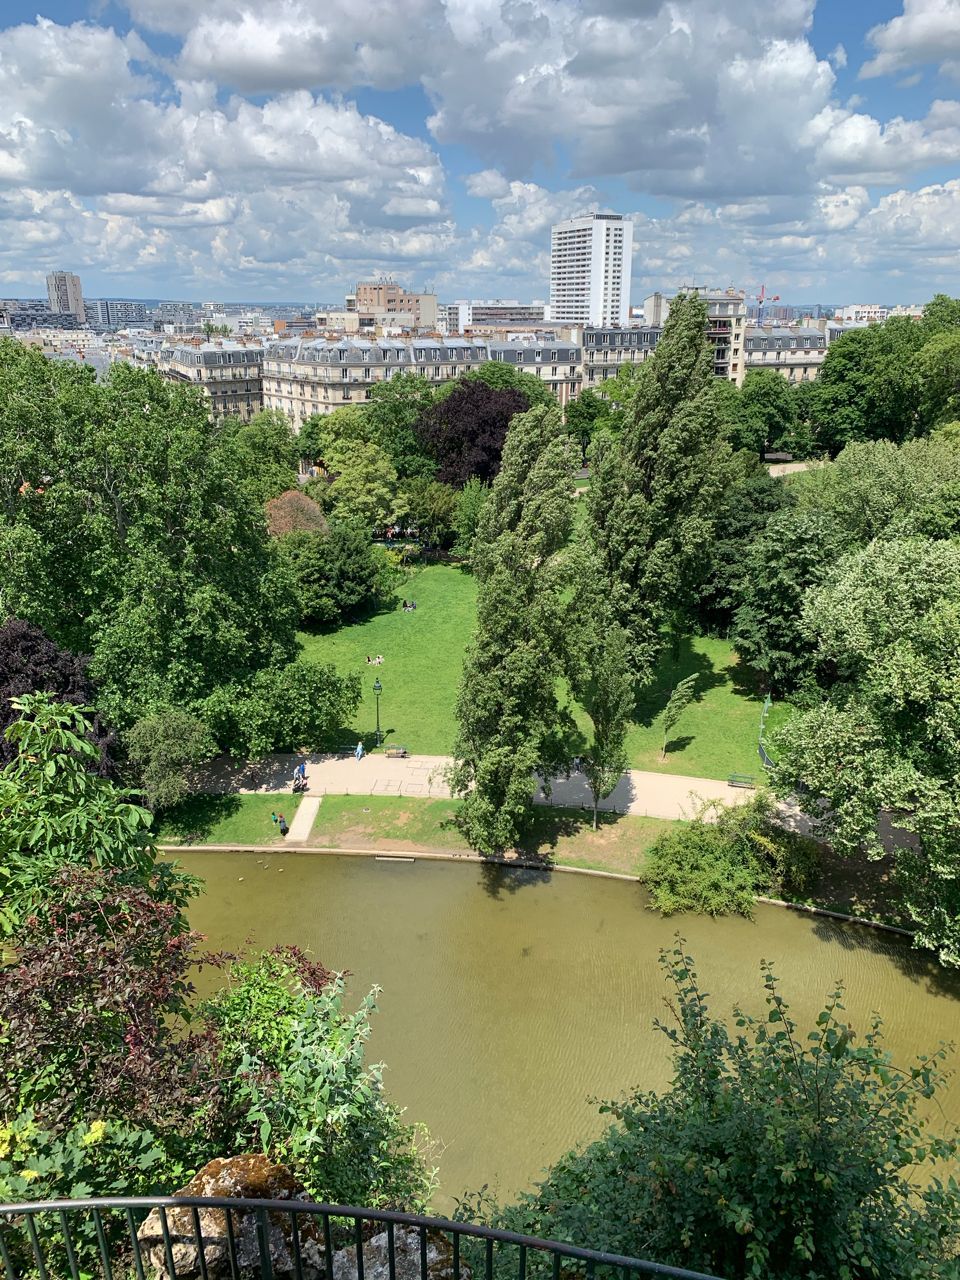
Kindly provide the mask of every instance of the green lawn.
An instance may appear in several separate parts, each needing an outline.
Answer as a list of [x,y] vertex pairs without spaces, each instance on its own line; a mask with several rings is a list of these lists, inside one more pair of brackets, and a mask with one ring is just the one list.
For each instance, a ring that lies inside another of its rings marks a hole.
[[[329,634],[301,634],[304,658],[333,663],[341,672],[358,671],[363,683],[363,702],[348,736],[371,735],[375,725],[374,679],[382,681],[381,724],[389,741],[406,746],[412,753],[449,755],[454,739],[454,708],[465,648],[474,625],[476,590],[472,575],[455,567],[437,565],[423,568],[404,584],[399,594],[418,603],[414,613],[403,613],[399,600],[395,609]],[[366,658],[383,654],[383,666],[367,667]]]
[[156,835],[158,842],[168,844],[224,844],[282,846],[283,840],[271,818],[272,813],[283,814],[290,824],[301,800],[301,795],[259,795],[243,794],[207,795],[196,795],[162,816]]
[[[459,802],[399,797],[324,796],[308,844],[315,847],[468,853],[469,847],[451,821]],[[592,831],[590,815],[581,810],[546,806],[537,808],[533,830],[518,852],[529,857],[549,858],[559,864],[637,874],[647,849],[670,822],[660,819],[602,814],[597,833]],[[290,822],[301,797],[233,795],[197,795],[171,811],[161,823],[156,835],[162,844],[233,844],[280,848],[284,843],[270,817],[282,799],[284,814]]]
[[[469,847],[453,824],[457,801],[397,797],[328,796],[323,798],[309,843],[316,846],[412,851],[433,850],[455,853],[468,853]],[[543,807],[536,809],[534,828],[518,852],[532,857],[549,858],[560,864],[637,874],[646,851],[661,832],[674,824],[662,819],[602,814],[597,833],[592,831],[590,815],[578,809]]]
[[[370,737],[375,724],[374,679],[382,682],[381,722],[389,741],[404,745],[413,753],[444,755],[451,753],[454,737],[454,710],[464,651],[473,627],[476,590],[471,575],[457,568],[437,564],[422,569],[400,590],[419,604],[416,613],[403,613],[401,606],[330,634],[302,634],[304,657],[333,663],[342,671],[358,671],[364,684],[363,704],[346,737]],[[727,641],[694,636],[684,642],[678,661],[664,657],[650,686],[642,692],[627,744],[630,766],[653,771],[723,779],[735,772],[762,776],[756,747],[763,699]],[[696,671],[700,676],[697,697],[673,731],[665,762],[658,760],[662,735],[657,718],[677,681]],[[775,707],[768,722],[768,731],[789,712],[787,707]],[[384,656],[382,667],[367,667],[365,658]],[[582,729],[588,727],[585,716],[577,714]],[[572,742],[571,756],[582,748]]]

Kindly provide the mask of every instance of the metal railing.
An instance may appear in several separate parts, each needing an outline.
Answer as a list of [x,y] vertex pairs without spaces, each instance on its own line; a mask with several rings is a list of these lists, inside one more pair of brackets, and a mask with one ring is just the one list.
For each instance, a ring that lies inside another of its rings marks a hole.
[[334,1274],[364,1280],[364,1269],[395,1280],[417,1274],[420,1280],[485,1280],[629,1280],[633,1276],[672,1277],[676,1280],[719,1280],[703,1273],[463,1222],[399,1212],[285,1200],[185,1197],[125,1197],[0,1204],[0,1274],[6,1280],[81,1280],[88,1276],[142,1280],[154,1275],[263,1280],[333,1280]]

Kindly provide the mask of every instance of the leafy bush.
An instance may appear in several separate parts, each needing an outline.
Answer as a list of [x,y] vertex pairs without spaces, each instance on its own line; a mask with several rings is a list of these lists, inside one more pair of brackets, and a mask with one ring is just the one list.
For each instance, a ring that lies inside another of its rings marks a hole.
[[368,530],[356,524],[338,521],[331,523],[328,533],[294,532],[281,537],[278,544],[281,555],[289,565],[296,583],[301,624],[336,627],[356,619],[392,601],[395,597],[394,574],[387,563],[383,549],[372,544]]
[[345,980],[305,961],[299,953],[290,950],[265,956],[253,963],[235,963],[228,972],[228,984],[200,1010],[218,1044],[218,1058],[225,1096],[224,1118],[236,1149],[259,1145],[266,1154],[288,1166],[316,1200],[376,1207],[425,1208],[433,1186],[433,1174],[423,1161],[421,1130],[402,1122],[402,1113],[384,1098],[381,1065],[366,1065],[364,1055],[377,995],[376,987],[353,1013],[345,1008]]
[[[932,1135],[918,1108],[943,1088],[945,1049],[919,1057],[914,1065],[894,1066],[883,1049],[880,1018],[860,1037],[842,1019],[842,987],[832,992],[809,1032],[798,1030],[769,965],[762,966],[766,1016],[756,1017],[734,1008],[735,1032],[711,1015],[691,960],[679,945],[659,958],[673,991],[670,1024],[655,1023],[673,1047],[673,1079],[663,1094],[639,1091],[599,1108],[615,1120],[599,1140],[565,1155],[550,1169],[537,1191],[500,1210],[484,1194],[461,1204],[458,1217],[479,1218],[508,1229],[741,1280],[910,1280],[922,1277],[954,1280],[960,1260],[960,1189],[949,1167],[960,1155],[958,1139]],[[530,1255],[529,1275],[549,1275],[549,1260]]]
[[745,805],[728,807],[718,803],[704,807],[691,824],[679,824],[658,838],[647,855],[647,863],[642,879],[651,893],[655,907],[664,914],[687,910],[710,915],[737,913],[751,917],[757,893],[802,893],[816,873],[818,856],[815,842],[783,829],[776,821],[773,801],[763,793]]
[[176,805],[190,793],[190,771],[216,754],[217,746],[206,724],[179,708],[166,708],[137,722],[125,736],[129,759],[137,770],[144,796],[154,809]]
[[349,723],[359,704],[361,694],[360,679],[357,674],[339,675],[332,665],[299,660],[280,668],[269,668],[260,672],[247,686],[219,688],[204,704],[203,715],[224,750],[253,759],[277,751],[313,750],[321,746],[343,726]]
[[91,710],[56,700],[50,693],[37,693],[12,700],[19,719],[9,726],[4,737],[16,755],[0,772],[0,930],[9,931],[28,910],[45,899],[48,882],[66,866],[116,867],[135,876],[148,875],[154,860],[148,832],[151,815],[134,802],[137,793],[124,790],[94,772],[101,757],[100,747],[91,738]]
[[[0,1202],[20,1202],[66,1198],[161,1194],[181,1184],[187,1170],[170,1159],[152,1132],[115,1121],[81,1121],[60,1134],[43,1127],[29,1110],[0,1125]],[[88,1214],[75,1214],[72,1218],[70,1235],[75,1261],[86,1274],[100,1274],[101,1264],[95,1222]],[[49,1271],[56,1277],[71,1273],[59,1222],[49,1213],[34,1218],[36,1233]],[[114,1258],[122,1257],[130,1243],[125,1220],[117,1214],[104,1214],[102,1220],[106,1241]],[[20,1275],[35,1275],[35,1265],[25,1232],[9,1231],[5,1237]]]

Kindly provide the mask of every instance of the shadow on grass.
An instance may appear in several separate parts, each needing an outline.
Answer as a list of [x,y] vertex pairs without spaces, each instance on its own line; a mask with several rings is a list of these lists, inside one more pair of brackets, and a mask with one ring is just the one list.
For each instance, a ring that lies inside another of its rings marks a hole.
[[156,825],[158,829],[162,827],[175,839],[184,844],[200,842],[206,839],[221,821],[236,814],[242,808],[240,796],[233,794],[199,794],[158,815]]
[[709,657],[694,650],[689,636],[681,640],[678,657],[668,650],[660,659],[649,681],[637,687],[635,691],[635,708],[633,719],[637,723],[649,728],[665,708],[673,690],[680,681],[694,674],[698,676],[694,701],[701,701],[704,692],[723,685],[732,678],[732,668],[716,669]]
[[669,755],[675,752],[682,752],[695,741],[695,735],[684,735],[667,741],[665,748],[665,755]]

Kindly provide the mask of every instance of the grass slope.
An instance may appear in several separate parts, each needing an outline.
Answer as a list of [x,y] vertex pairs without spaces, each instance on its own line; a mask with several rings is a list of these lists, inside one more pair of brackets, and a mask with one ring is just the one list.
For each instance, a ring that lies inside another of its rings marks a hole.
[[192,844],[196,843],[282,846],[283,840],[271,818],[272,813],[283,814],[290,824],[301,800],[301,795],[201,794],[192,797],[162,815],[156,833],[157,842],[167,844]]
[[[370,736],[375,724],[374,679],[382,681],[381,723],[389,741],[404,745],[413,753],[450,755],[455,735],[454,711],[464,652],[474,625],[476,588],[468,572],[440,564],[421,569],[402,590],[419,603],[416,613],[405,613],[399,607],[333,633],[300,635],[305,658],[334,663],[341,672],[358,671],[364,684],[363,704],[346,737]],[[763,776],[756,749],[763,698],[728,641],[694,636],[685,640],[678,658],[664,656],[650,684],[641,691],[627,745],[630,766],[651,771],[723,779],[735,772]],[[659,759],[662,734],[658,718],[678,680],[695,672],[700,676],[697,696],[671,734],[666,760]],[[767,725],[770,731],[789,709],[775,707]],[[576,708],[577,724],[589,735],[589,720]],[[382,667],[367,667],[365,658],[384,655]],[[571,743],[571,756],[583,748],[581,744]]]
[[[323,798],[308,845],[315,847],[468,853],[470,849],[452,823],[456,801],[394,797],[330,796]],[[534,829],[520,851],[528,857],[550,858],[559,864],[637,874],[649,846],[670,823],[661,819],[602,815],[598,832],[591,830],[590,816],[581,810],[543,807],[537,810]],[[163,844],[240,844],[276,848],[284,846],[269,816],[286,797],[247,795],[195,796],[165,817],[156,837]],[[282,810],[290,821],[296,804],[288,803]],[[288,798],[299,804],[300,796]]]
[[[363,702],[351,730],[353,737],[371,734],[377,720],[372,686],[377,677],[382,682],[381,723],[388,743],[392,741],[417,754],[449,754],[453,746],[455,701],[466,646],[475,622],[476,586],[469,573],[448,565],[425,566],[404,585],[400,592],[418,603],[416,612],[404,613],[399,601],[394,609],[332,633],[300,634],[305,659],[333,663],[340,672],[360,672],[363,685]],[[365,657],[383,654],[383,666],[368,668]]]

